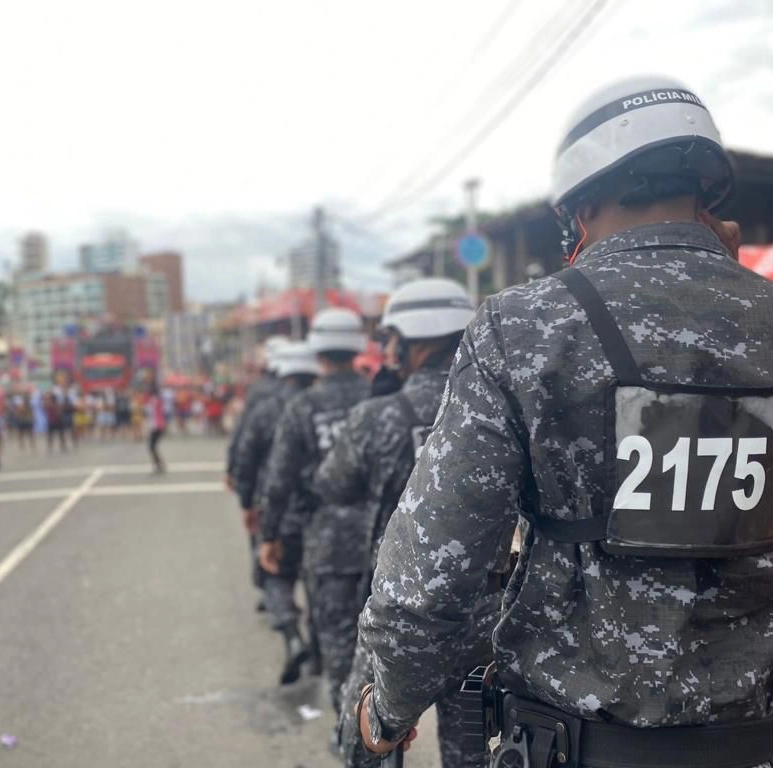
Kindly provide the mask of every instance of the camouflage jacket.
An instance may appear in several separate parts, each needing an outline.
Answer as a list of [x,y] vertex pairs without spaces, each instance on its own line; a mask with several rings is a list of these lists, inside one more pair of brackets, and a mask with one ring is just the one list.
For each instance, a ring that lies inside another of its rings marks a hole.
[[254,405],[263,397],[274,393],[279,388],[279,380],[270,374],[266,374],[251,384],[248,390],[243,411],[235,425],[228,445],[226,470],[229,475],[233,476],[235,468],[238,448],[245,423]]
[[272,541],[280,535],[280,528],[293,500],[297,511],[306,514],[307,526],[304,532],[305,554],[313,557],[313,565],[307,565],[308,569],[319,572],[358,573],[362,571],[366,546],[366,519],[354,517],[350,508],[335,506],[321,506],[312,487],[314,475],[345,423],[351,408],[370,395],[368,382],[352,370],[320,378],[316,384],[290,400],[285,407],[277,426],[267,467],[264,492],[264,509],[261,528],[264,540]]
[[276,425],[284,404],[298,392],[298,387],[288,383],[283,383],[271,392],[254,401],[252,408],[244,420],[235,457],[233,473],[235,487],[242,509],[249,509],[260,500],[260,492],[265,473],[265,464],[268,458]]
[[[353,409],[343,430],[315,476],[315,489],[324,503],[347,505],[359,503],[368,514],[373,563],[388,519],[394,510],[415,463],[412,429],[419,423],[429,428],[434,422],[447,378],[447,371],[427,368],[411,374],[399,392],[366,400]],[[405,404],[405,400],[410,402],[410,411]]]
[[[604,391],[613,373],[584,312],[560,281],[551,277],[488,298],[469,327],[450,373],[438,420],[388,527],[382,544],[371,597],[360,619],[361,636],[374,654],[375,688],[371,717],[375,734],[393,738],[407,730],[428,705],[436,679],[453,668],[459,639],[467,627],[490,570],[519,517],[539,503],[539,513],[572,521],[602,510],[604,494]],[[518,565],[504,596],[502,620],[493,633],[498,670],[505,683],[525,686],[535,698],[592,719],[605,716],[640,727],[741,721],[770,715],[773,656],[773,554],[730,560],[636,558],[610,555],[597,543],[555,543],[529,528]],[[597,286],[645,378],[651,381],[759,387],[773,386],[773,284],[736,264],[708,227],[693,223],[665,223],[634,229],[597,242],[583,252],[575,265]]]

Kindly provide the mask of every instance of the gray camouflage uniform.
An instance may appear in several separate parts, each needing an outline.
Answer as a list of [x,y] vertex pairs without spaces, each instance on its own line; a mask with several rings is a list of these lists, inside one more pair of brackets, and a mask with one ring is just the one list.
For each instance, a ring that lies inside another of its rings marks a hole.
[[[245,511],[260,503],[265,476],[265,470],[276,425],[283,407],[300,389],[292,383],[277,383],[271,392],[266,392],[255,401],[244,421],[235,458],[233,474],[235,486],[242,507]],[[283,519],[281,534],[285,547],[278,575],[262,573],[262,584],[265,595],[266,606],[273,619],[273,628],[280,629],[298,620],[299,612],[294,601],[294,588],[300,572],[301,564],[303,520],[291,512]],[[258,549],[260,534],[259,529],[254,549]]]
[[[457,642],[467,631],[486,580],[521,512],[533,511],[537,493],[540,514],[573,521],[601,511],[604,494],[604,386],[613,374],[583,310],[559,280],[551,278],[509,289],[487,300],[469,327],[453,367],[436,426],[386,531],[369,601],[360,620],[360,634],[374,655],[375,687],[370,716],[374,737],[397,738],[410,728],[433,699],[440,680],[458,664]],[[639,727],[725,723],[769,716],[771,709],[770,677],[773,666],[773,554],[731,560],[635,558],[609,555],[597,543],[573,544],[553,542],[529,528],[515,575],[507,588],[494,642],[498,673],[513,688],[522,680],[534,698],[592,720],[604,714],[621,723]],[[644,226],[599,241],[582,253],[575,264],[600,291],[645,378],[649,381],[763,387],[773,383],[773,283],[738,266],[708,227],[691,222]]]
[[279,386],[279,380],[268,372],[252,383],[248,389],[243,410],[233,429],[227,450],[226,472],[230,475],[234,474],[238,448],[246,420],[254,405],[263,397],[274,393]]
[[[369,383],[354,371],[345,371],[321,378],[316,384],[290,400],[283,411],[275,434],[267,470],[262,528],[263,538],[269,542],[282,537],[282,523],[292,509],[303,515],[306,523],[303,533],[304,570],[306,574],[310,607],[330,685],[333,705],[337,707],[339,690],[350,668],[356,642],[356,620],[360,603],[357,591],[366,560],[367,520],[363,512],[358,518],[349,507],[321,506],[312,488],[314,474],[343,426],[351,408],[369,395]],[[291,497],[297,503],[290,509]]]
[[[448,375],[447,370],[426,368],[411,374],[398,394],[366,400],[353,410],[344,429],[315,476],[315,486],[323,501],[333,504],[351,504],[359,501],[371,518],[371,560],[374,567],[383,533],[413,468],[415,461],[412,431],[417,421],[429,428],[434,422]],[[471,634],[458,645],[466,650],[455,675],[445,681],[444,688],[437,700],[438,731],[443,767],[480,767],[486,764],[485,755],[465,753],[462,747],[460,688],[462,680],[472,668],[493,658],[491,635],[498,616],[500,594],[493,593],[486,596],[477,615],[477,624]],[[363,686],[373,678],[369,654],[359,638],[353,665],[341,692],[341,740],[347,764],[351,767],[379,766],[379,761],[363,749],[356,730],[353,709]],[[405,398],[411,403],[414,415],[404,405]]]

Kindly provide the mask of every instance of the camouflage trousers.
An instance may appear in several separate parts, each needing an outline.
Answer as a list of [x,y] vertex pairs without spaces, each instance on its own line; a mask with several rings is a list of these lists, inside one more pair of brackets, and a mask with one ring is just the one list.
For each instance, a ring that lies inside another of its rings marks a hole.
[[[474,628],[461,644],[460,667],[455,675],[449,677],[442,692],[434,702],[437,715],[438,738],[442,767],[488,767],[490,755],[485,750],[481,738],[481,751],[474,753],[463,748],[464,713],[460,698],[460,688],[468,673],[478,666],[487,664],[493,660],[492,634],[495,625],[499,622],[501,593],[485,596],[475,615]],[[339,722],[338,726],[339,740],[347,767],[380,767],[380,760],[367,752],[362,745],[356,725],[354,707],[365,684],[372,682],[374,677],[369,653],[358,638],[352,669],[341,689]]]
[[334,708],[338,713],[341,688],[351,669],[357,640],[357,624],[362,605],[360,589],[361,575],[316,574],[309,578],[310,606],[313,622],[319,641],[323,663],[329,682],[331,702]]
[[266,606],[271,618],[272,629],[279,630],[290,624],[297,623],[300,615],[300,611],[295,603],[295,586],[300,576],[302,560],[302,539],[299,534],[282,538],[283,551],[279,572],[276,576],[264,571],[263,586]]

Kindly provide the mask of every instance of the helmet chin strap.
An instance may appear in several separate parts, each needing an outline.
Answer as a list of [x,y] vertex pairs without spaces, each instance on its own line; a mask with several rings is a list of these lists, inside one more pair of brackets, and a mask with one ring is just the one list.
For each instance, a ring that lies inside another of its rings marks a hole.
[[574,229],[574,220],[581,230],[581,237],[576,242],[575,248],[569,259],[569,265],[573,266],[578,255],[584,246],[587,238],[587,231],[578,213],[573,219],[572,224]]
[[573,216],[563,207],[557,210],[559,223],[562,229],[563,238],[561,243],[564,254],[570,265],[573,265],[577,257],[584,246],[587,238],[587,232],[579,214]]

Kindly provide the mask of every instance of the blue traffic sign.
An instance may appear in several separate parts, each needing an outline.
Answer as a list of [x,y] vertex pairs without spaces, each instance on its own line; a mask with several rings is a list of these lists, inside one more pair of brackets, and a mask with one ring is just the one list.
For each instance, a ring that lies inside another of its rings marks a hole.
[[459,239],[456,246],[457,256],[461,264],[465,267],[479,269],[485,267],[488,262],[490,255],[490,249],[488,240],[482,235],[475,233],[469,233]]

